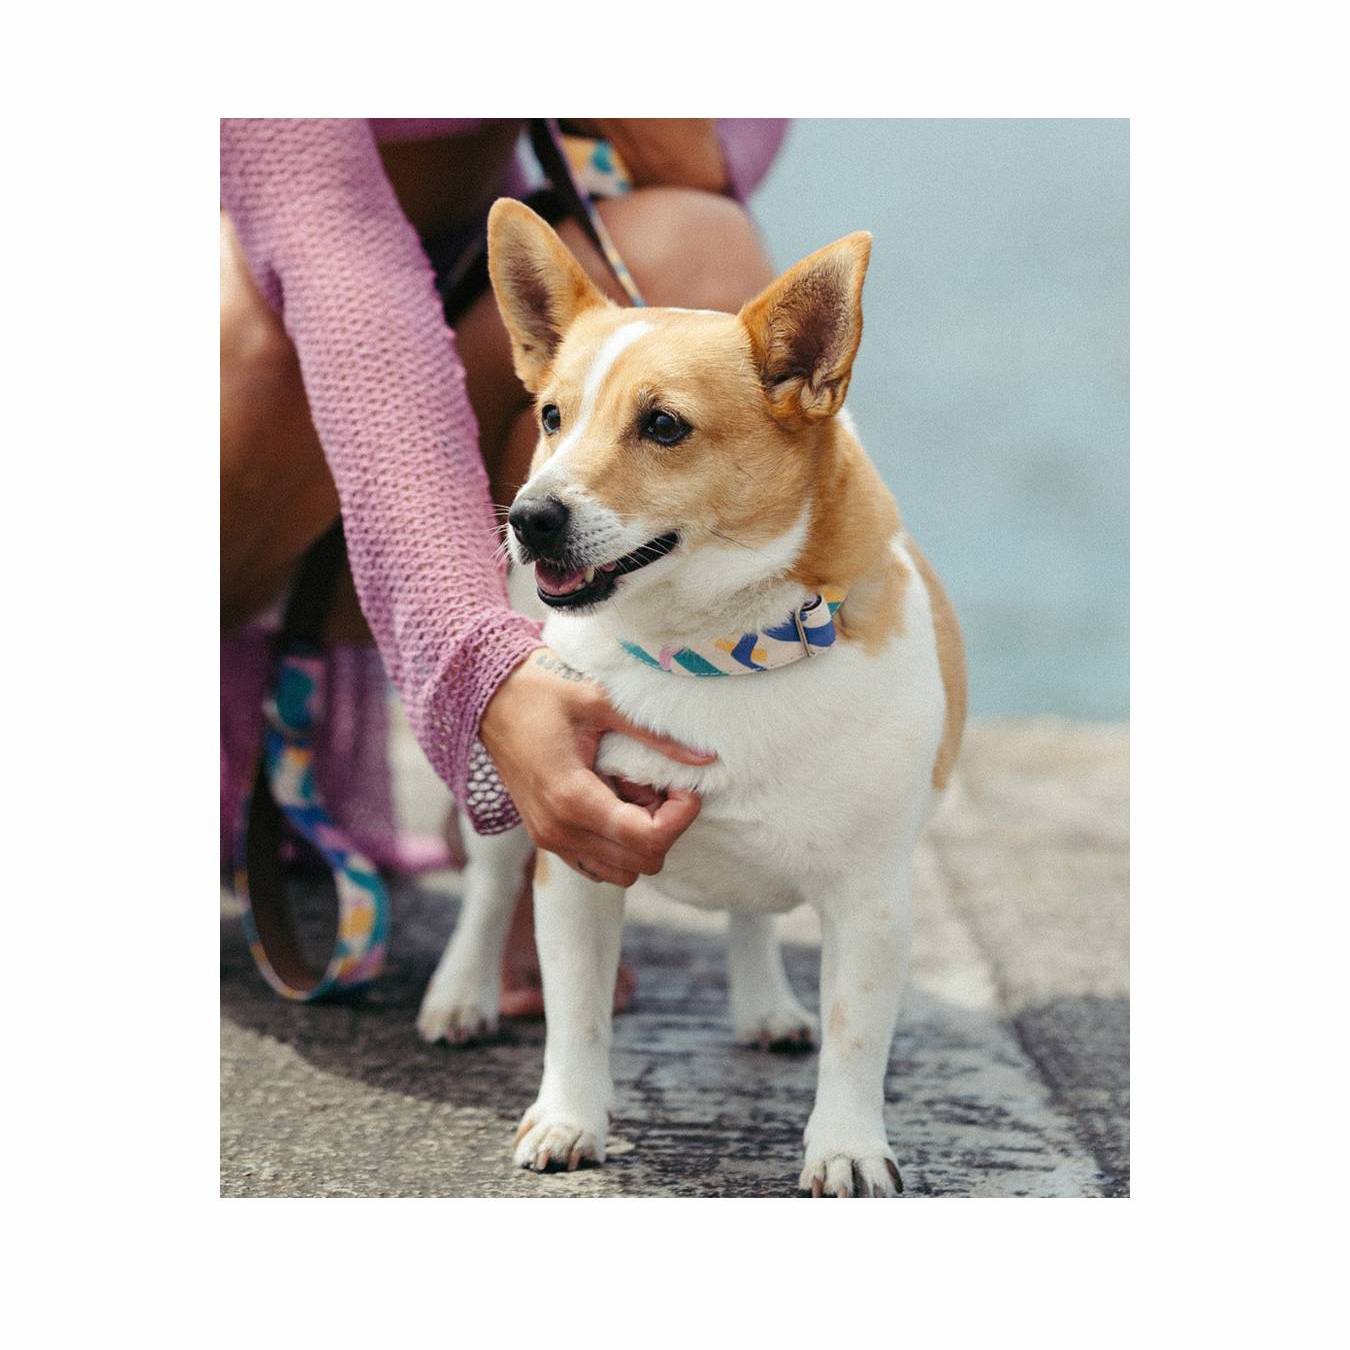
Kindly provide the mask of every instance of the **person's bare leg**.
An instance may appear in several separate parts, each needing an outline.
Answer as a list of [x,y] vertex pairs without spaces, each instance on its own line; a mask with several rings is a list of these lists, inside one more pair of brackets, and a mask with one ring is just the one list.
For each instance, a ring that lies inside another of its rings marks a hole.
[[[648,303],[735,311],[771,281],[775,272],[745,211],[731,200],[688,189],[647,188],[600,205],[601,215]],[[531,400],[512,372],[508,338],[490,292],[477,299],[456,325],[457,339],[479,425],[481,443],[496,506],[504,513],[527,476],[539,435]],[[542,979],[535,945],[530,881],[527,875],[513,919],[503,963],[501,1012],[505,1017],[543,1015]],[[605,262],[576,222],[564,221],[557,230],[594,280],[618,303],[627,299]],[[627,1008],[637,981],[630,967],[620,966],[615,991],[615,1011]]]
[[[296,352],[280,321],[256,288],[228,217],[220,215],[221,286],[221,626],[228,629],[265,610],[282,594],[303,554],[338,517],[338,496],[308,409]],[[366,644],[371,640],[348,572],[339,583],[327,630],[331,640]]]

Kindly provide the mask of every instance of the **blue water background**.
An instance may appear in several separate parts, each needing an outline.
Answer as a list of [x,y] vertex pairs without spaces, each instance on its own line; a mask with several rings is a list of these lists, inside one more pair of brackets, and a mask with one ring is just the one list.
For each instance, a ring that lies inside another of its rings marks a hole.
[[864,227],[875,235],[864,302],[867,326],[848,401],[866,446],[899,500],[908,525],[941,573],[961,616],[970,654],[972,710],[985,715],[1053,713],[1097,719],[1124,718],[1128,711],[1128,123],[1122,120],[839,120],[798,121],[754,204],[775,261],[783,266],[840,235]]

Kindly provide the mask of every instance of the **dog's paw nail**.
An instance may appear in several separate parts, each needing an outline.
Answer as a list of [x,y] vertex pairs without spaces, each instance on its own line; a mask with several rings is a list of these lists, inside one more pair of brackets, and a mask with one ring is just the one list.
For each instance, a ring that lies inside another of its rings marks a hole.
[[739,1044],[777,1053],[797,1054],[814,1048],[817,1042],[816,1021],[803,1010],[793,1005],[767,1012],[759,1018],[749,1018],[738,1022],[736,1039]]
[[587,1129],[572,1122],[591,1117],[590,1111],[577,1116],[560,1112],[557,1116],[536,1106],[526,1113],[517,1129],[514,1144],[515,1165],[538,1172],[555,1171],[576,1171],[589,1163],[598,1164],[604,1160],[604,1129]]
[[901,1191],[898,1169],[889,1156],[860,1148],[841,1150],[808,1162],[797,1185],[800,1192],[809,1189],[813,1198],[828,1196],[840,1198],[885,1198],[898,1195]]
[[434,999],[430,992],[424,1000],[417,1019],[418,1034],[428,1043],[443,1041],[450,1046],[461,1047],[490,1039],[496,1034],[497,1020],[491,1001],[472,993],[437,991]]

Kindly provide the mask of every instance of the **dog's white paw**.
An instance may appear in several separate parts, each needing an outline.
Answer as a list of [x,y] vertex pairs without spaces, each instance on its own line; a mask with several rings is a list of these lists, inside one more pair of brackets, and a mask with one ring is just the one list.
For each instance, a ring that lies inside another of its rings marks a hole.
[[565,1169],[572,1172],[584,1164],[598,1165],[604,1162],[607,1130],[603,1115],[600,1122],[586,1120],[585,1114],[547,1108],[536,1102],[523,1116],[516,1133],[514,1159],[516,1165],[540,1172]]
[[417,1028],[422,1039],[430,1043],[442,1040],[458,1045],[484,1040],[495,1035],[498,1026],[499,994],[496,982],[444,976],[438,971],[430,983],[422,1001],[417,1020]]
[[818,1106],[806,1127],[806,1162],[795,1188],[812,1196],[897,1196],[904,1188],[894,1154],[886,1141],[886,1132],[867,1120],[853,1119],[847,1114],[822,1114]]
[[900,1177],[900,1170],[890,1149],[864,1150],[842,1153],[824,1153],[814,1157],[807,1153],[806,1165],[796,1183],[798,1191],[815,1196],[837,1196],[845,1199],[850,1196],[886,1198],[897,1195],[905,1189]]
[[794,1000],[773,1008],[740,1014],[735,1024],[735,1039],[738,1044],[784,1053],[805,1053],[816,1047],[819,1042],[819,1022]]

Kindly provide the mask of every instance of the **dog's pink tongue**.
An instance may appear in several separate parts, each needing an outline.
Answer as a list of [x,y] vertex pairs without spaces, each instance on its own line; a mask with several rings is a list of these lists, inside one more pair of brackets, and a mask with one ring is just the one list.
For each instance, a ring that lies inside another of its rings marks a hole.
[[578,589],[584,582],[583,572],[579,569],[564,571],[550,567],[539,562],[536,566],[536,579],[539,589],[551,595],[566,595]]

